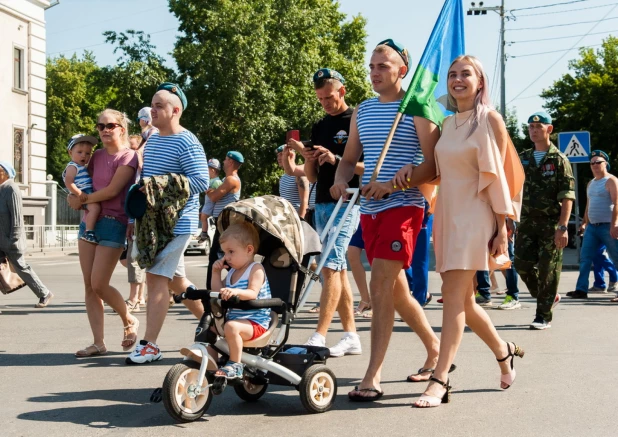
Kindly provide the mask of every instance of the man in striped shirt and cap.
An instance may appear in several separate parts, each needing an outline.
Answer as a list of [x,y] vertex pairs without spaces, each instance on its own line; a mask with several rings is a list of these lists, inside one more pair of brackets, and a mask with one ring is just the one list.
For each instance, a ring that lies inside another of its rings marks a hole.
[[[365,171],[362,179],[361,224],[367,257],[372,266],[370,288],[373,312],[371,331],[371,355],[369,365],[362,381],[349,395],[351,401],[371,401],[379,399],[383,394],[380,388],[381,370],[393,327],[395,309],[420,338],[427,351],[427,359],[423,367],[411,382],[428,380],[439,356],[439,340],[433,332],[418,302],[412,298],[404,271],[411,264],[415,241],[422,225],[425,200],[417,186],[437,177],[433,151],[439,138],[439,128],[427,119],[404,115],[398,125],[383,165],[375,182],[370,181],[405,92],[402,88],[402,80],[408,72],[407,50],[392,40],[385,40],[375,48],[369,66],[373,89],[380,96],[365,101],[356,108],[352,117],[348,146],[340,163],[331,192],[334,199],[344,196],[358,159],[364,154]],[[404,163],[409,170],[406,187],[394,188],[393,180]]]
[[[178,85],[170,83],[162,83],[152,99],[152,123],[159,131],[152,134],[148,141],[148,147],[144,150],[143,164],[141,176],[146,177],[174,173],[186,176],[190,185],[190,197],[180,214],[174,229],[174,237],[155,258],[154,263],[147,271],[147,282],[149,298],[147,309],[147,325],[144,337],[126,359],[126,364],[143,364],[161,359],[162,355],[156,342],[169,308],[168,289],[179,294],[192,284],[186,278],[184,266],[184,252],[199,223],[199,194],[209,188],[208,168],[204,149],[195,135],[180,125],[180,118],[187,105],[186,97]],[[200,302],[191,302],[188,307],[195,316],[204,310]]]

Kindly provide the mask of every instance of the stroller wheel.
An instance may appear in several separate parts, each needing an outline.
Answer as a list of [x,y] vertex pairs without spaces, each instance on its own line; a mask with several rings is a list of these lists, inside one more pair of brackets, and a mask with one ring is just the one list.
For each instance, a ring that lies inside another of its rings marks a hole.
[[304,407],[311,413],[320,413],[328,411],[332,406],[337,394],[337,381],[333,372],[326,365],[317,364],[308,368],[303,375],[299,387],[301,401]]
[[166,410],[177,422],[191,422],[197,420],[202,417],[208,408],[212,400],[212,392],[210,387],[208,387],[210,377],[207,373],[203,384],[199,391],[197,385],[199,374],[200,364],[193,361],[184,361],[172,367],[168,372],[164,380],[162,391],[163,402]]
[[242,384],[238,384],[234,385],[234,389],[237,395],[243,400],[249,402],[254,402],[261,398],[266,392],[269,384],[260,385],[254,384],[247,380],[243,380]]

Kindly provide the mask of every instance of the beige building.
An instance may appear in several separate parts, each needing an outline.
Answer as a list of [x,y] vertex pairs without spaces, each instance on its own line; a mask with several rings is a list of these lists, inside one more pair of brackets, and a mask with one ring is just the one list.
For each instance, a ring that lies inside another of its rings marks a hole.
[[24,217],[26,224],[39,225],[45,224],[45,210],[49,202],[46,191],[46,43],[44,11],[52,2],[44,0],[0,0],[0,27],[2,36],[0,42],[0,159],[12,163],[17,173],[15,180],[21,188],[24,200]]

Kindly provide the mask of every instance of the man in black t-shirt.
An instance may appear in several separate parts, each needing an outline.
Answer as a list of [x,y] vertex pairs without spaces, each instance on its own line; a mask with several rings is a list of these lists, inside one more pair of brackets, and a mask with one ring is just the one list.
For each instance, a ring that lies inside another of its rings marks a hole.
[[[321,234],[334,210],[337,200],[332,198],[329,191],[334,182],[336,171],[347,142],[353,110],[345,102],[345,81],[342,75],[334,70],[325,68],[317,71],[313,78],[316,95],[327,115],[313,126],[311,136],[312,148],[304,148],[301,142],[290,139],[287,145],[301,152],[305,160],[304,171],[310,182],[317,182],[314,222],[317,231]],[[346,252],[349,242],[359,223],[359,206],[355,205],[347,217],[330,253],[322,253],[320,257],[327,257],[322,271],[323,287],[320,302],[319,321],[315,332],[305,344],[317,346],[325,346],[325,337],[335,312],[338,311],[344,331],[342,339],[330,351],[331,358],[346,355],[359,355],[362,351],[360,340],[355,328],[352,291],[347,276]],[[359,176],[364,169],[361,161],[357,166],[349,186],[354,188],[359,186]],[[346,207],[342,207],[332,226],[336,229],[342,217]],[[324,248],[328,243],[329,234],[323,242]]]

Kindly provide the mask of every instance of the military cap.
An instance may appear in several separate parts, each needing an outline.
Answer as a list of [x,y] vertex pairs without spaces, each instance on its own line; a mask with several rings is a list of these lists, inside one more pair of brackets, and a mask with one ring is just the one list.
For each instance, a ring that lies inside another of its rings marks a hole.
[[176,84],[169,82],[164,82],[158,86],[157,91],[164,90],[168,91],[173,94],[177,95],[181,101],[182,106],[184,111],[186,108],[188,103],[185,95],[181,88]]
[[409,55],[408,51],[404,46],[393,39],[389,38],[378,43],[376,47],[381,45],[385,45],[391,48],[397,52],[404,62],[405,66],[409,66]]
[[278,154],[282,152],[283,152],[285,145],[280,145],[282,146],[277,147],[276,152]]
[[244,162],[244,158],[242,154],[240,152],[236,151],[229,151],[226,156],[241,164],[245,163]]
[[608,154],[601,150],[593,150],[590,154],[590,159],[592,162],[592,158],[601,156],[605,161],[607,170],[610,170],[611,166],[610,165],[609,158]]
[[98,140],[93,136],[90,136],[82,134],[77,134],[72,137],[68,143],[67,148],[68,151],[71,151],[74,146],[79,143],[84,142],[89,143],[94,146],[94,145],[98,144]]
[[551,125],[552,123],[552,119],[550,115],[543,111],[539,111],[531,115],[528,120],[528,124],[533,123],[539,123]]
[[345,84],[345,79],[340,73],[333,69],[325,68],[320,69],[314,74],[313,79],[314,84],[321,80],[329,79],[333,79],[337,80],[343,84]]

